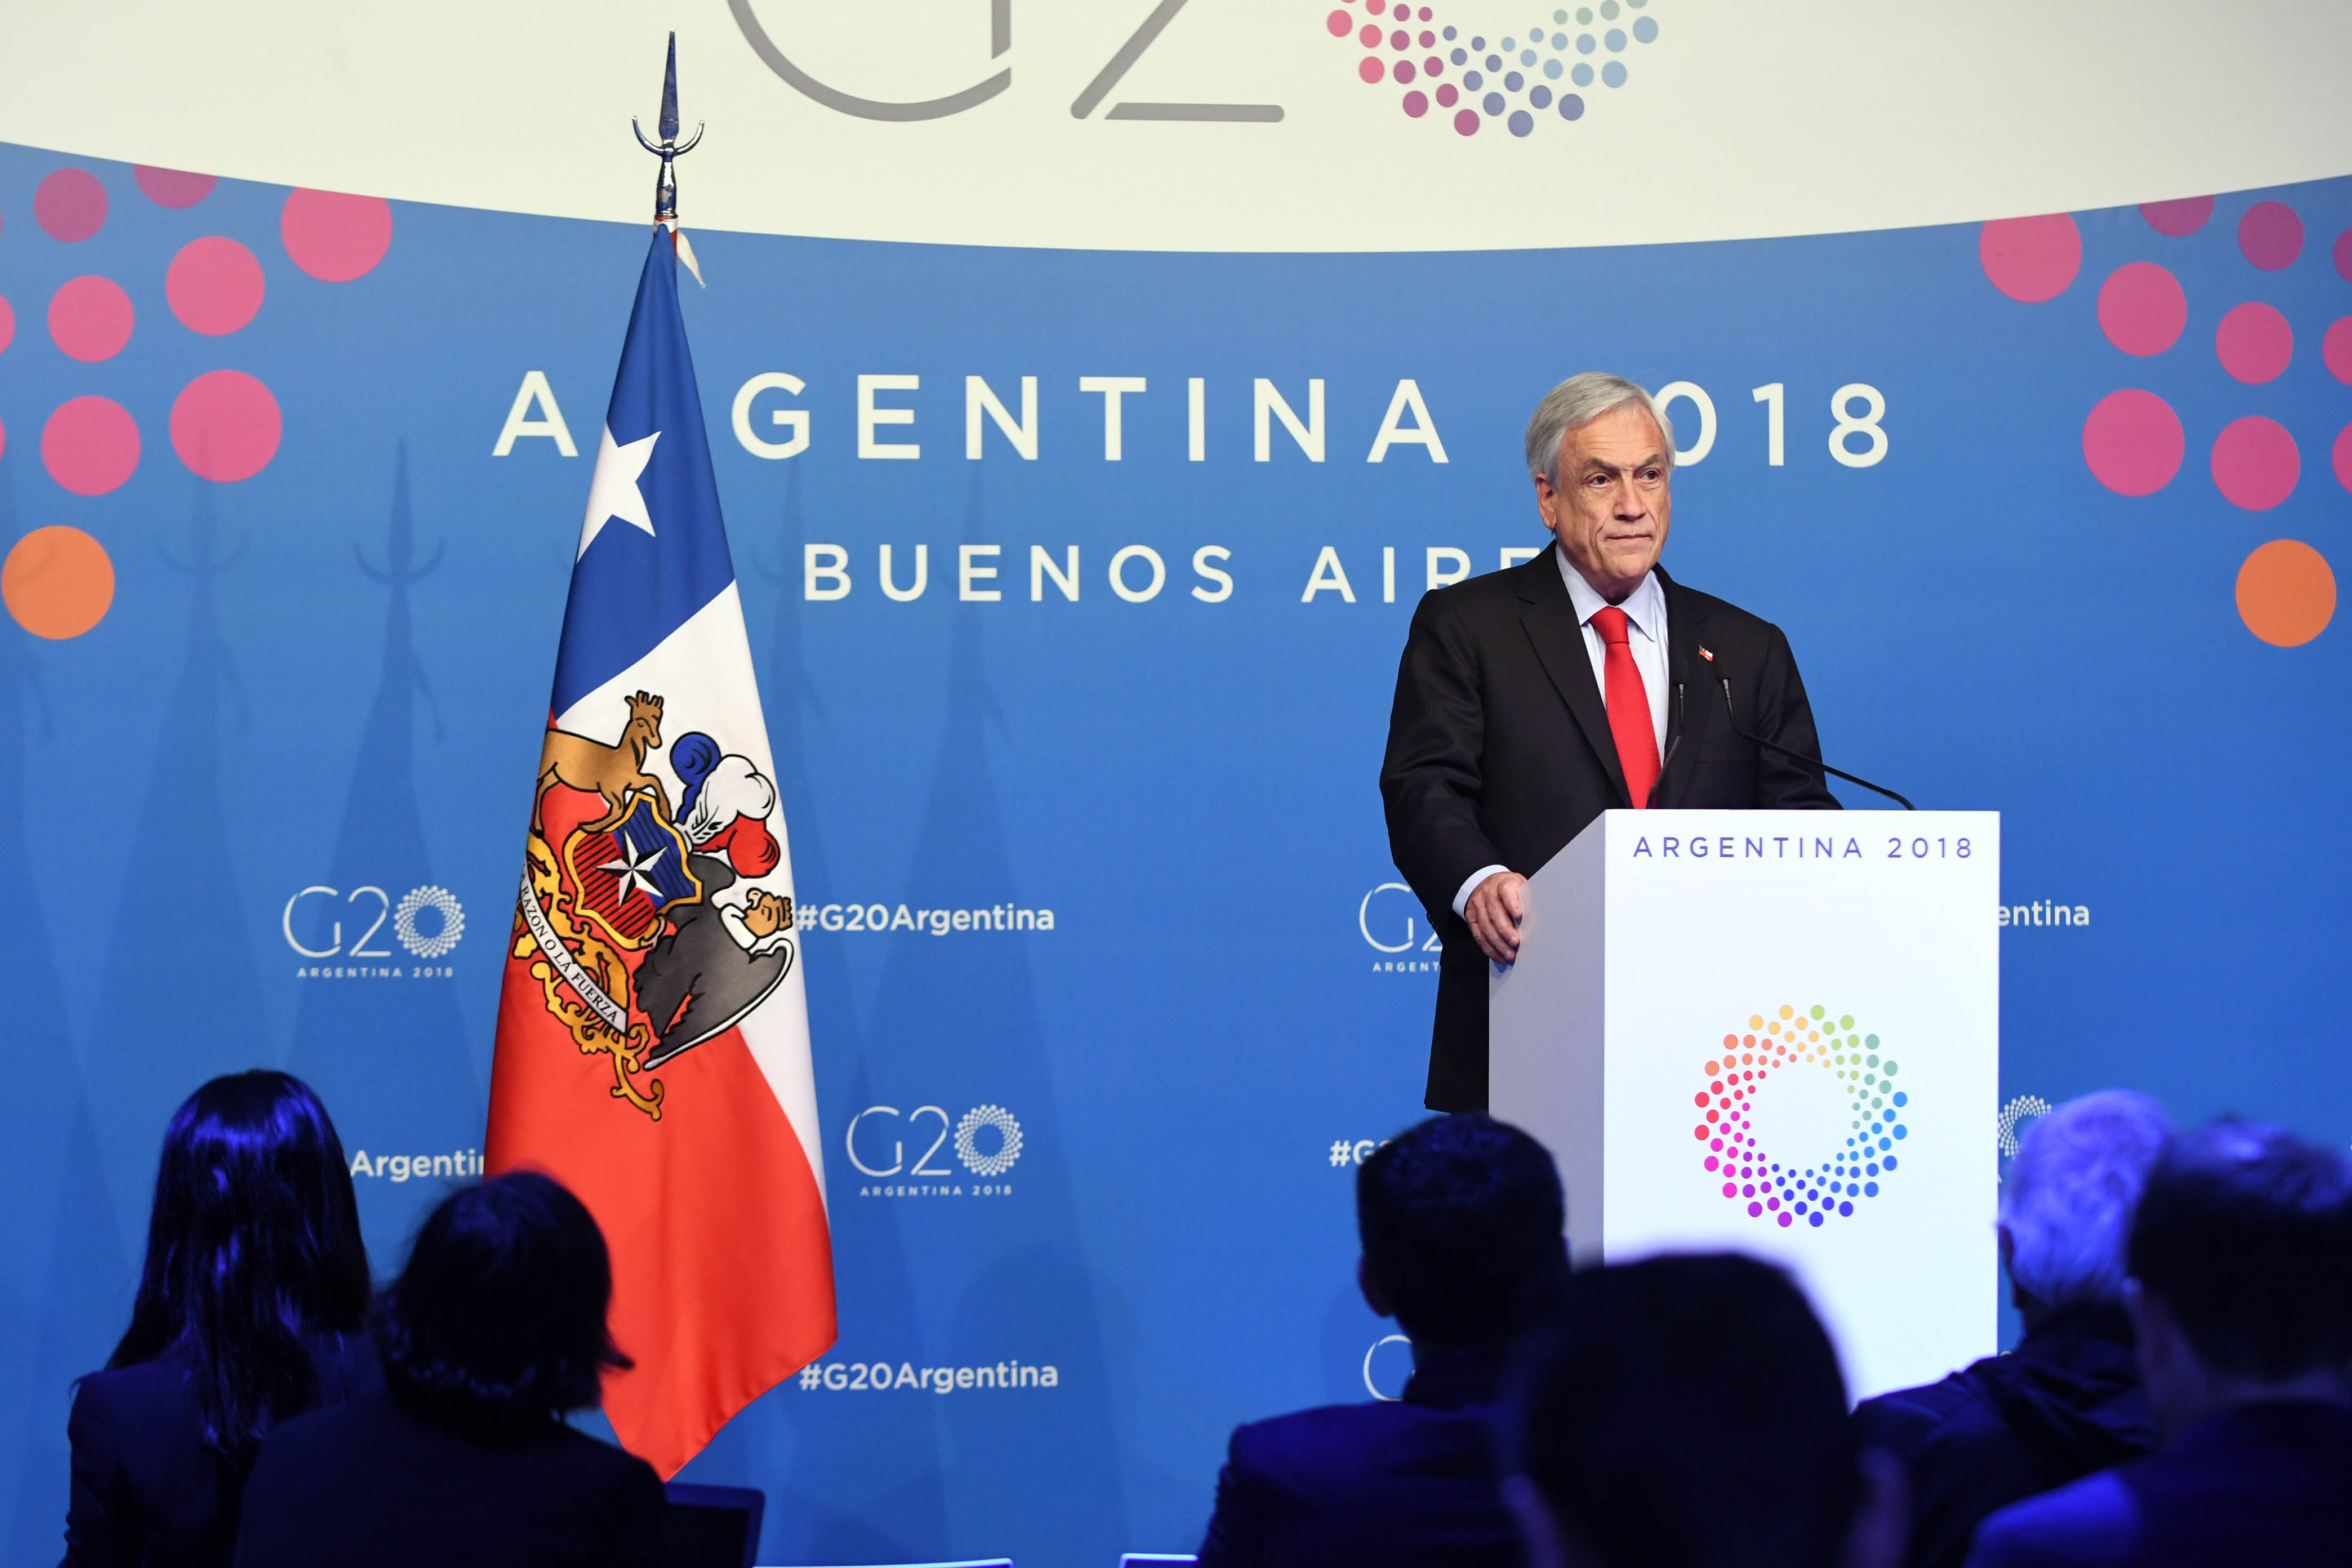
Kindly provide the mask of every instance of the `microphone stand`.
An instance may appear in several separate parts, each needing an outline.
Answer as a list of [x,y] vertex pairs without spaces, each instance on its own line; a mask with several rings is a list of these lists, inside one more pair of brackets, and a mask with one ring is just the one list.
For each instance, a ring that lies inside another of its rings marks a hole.
[[1735,733],[1743,740],[1870,790],[1895,801],[1907,811],[1917,809],[1913,802],[1899,793],[1830,765],[1819,758],[1811,757],[1741,730],[1738,723],[1733,703],[1729,679],[1727,675],[1720,683],[1726,700],[1727,718]]

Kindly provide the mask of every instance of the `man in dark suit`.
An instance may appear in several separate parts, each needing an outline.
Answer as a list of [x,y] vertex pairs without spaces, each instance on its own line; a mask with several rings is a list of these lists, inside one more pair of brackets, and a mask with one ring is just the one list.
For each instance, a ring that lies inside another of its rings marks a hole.
[[1375,1313],[1395,1318],[1410,1342],[1415,1368],[1401,1400],[1323,1406],[1236,1428],[1199,1561],[1202,1568],[1256,1568],[1450,1564],[1466,1568],[1517,1568],[1520,1551],[1491,1465],[1488,1426],[1509,1338],[1555,1302],[1567,1272],[1562,1189],[1549,1155],[1524,1132],[1478,1115],[1429,1120],[1372,1152],[1358,1170],[1359,1285]]
[[1538,509],[1556,547],[1518,566],[1430,592],[1418,605],[1402,659],[1381,781],[1392,857],[1443,938],[1440,981],[1425,1103],[1435,1110],[1483,1110],[1487,1102],[1486,963],[1516,959],[1525,881],[1601,812],[1613,807],[1836,808],[1821,773],[1744,738],[1752,734],[1809,758],[1820,755],[1812,715],[1786,637],[1769,622],[1674,582],[1656,565],[1671,521],[1672,426],[1643,388],[1617,377],[1590,372],[1560,384],[1536,408],[1525,447]]
[[2352,1161],[2274,1129],[2224,1121],[2177,1141],[2159,1160],[2136,1210],[2124,1300],[2134,1324],[2139,1369],[2166,1445],[2159,1452],[1993,1513],[1978,1531],[1970,1568],[2300,1568],[2352,1563]]
[[1979,1522],[1994,1510],[2153,1451],[2159,1438],[2134,1359],[2132,1329],[2122,1304],[2129,1225],[2143,1186],[2170,1131],[2157,1103],[2129,1090],[2109,1089],[2076,1098],[2033,1121],[2000,1187],[1998,1238],[2025,1333],[2015,1350],[1982,1360],[1931,1385],[1895,1391],[1861,1403],[1854,1418],[1864,1443],[1895,1456],[1908,1469],[1912,1497],[1907,1568],[1961,1568]]

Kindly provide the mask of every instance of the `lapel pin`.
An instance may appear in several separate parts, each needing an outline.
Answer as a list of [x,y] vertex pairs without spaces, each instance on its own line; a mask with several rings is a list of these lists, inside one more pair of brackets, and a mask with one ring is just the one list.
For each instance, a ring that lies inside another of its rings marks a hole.
[[1702,658],[1711,663],[1715,658],[1713,652],[1703,646],[1699,646],[1698,651]]

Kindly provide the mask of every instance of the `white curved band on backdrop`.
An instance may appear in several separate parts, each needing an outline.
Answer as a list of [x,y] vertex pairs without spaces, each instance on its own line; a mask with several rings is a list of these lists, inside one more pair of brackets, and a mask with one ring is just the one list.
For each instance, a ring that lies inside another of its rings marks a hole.
[[[1868,6],[1800,0],[1768,6],[1643,0],[1644,40],[1597,53],[1622,85],[1588,84],[1580,120],[1540,111],[1523,138],[1495,117],[1459,135],[1450,108],[1404,113],[1406,87],[1360,80],[1366,48],[1326,26],[1331,5],[1186,0],[1172,13],[1141,0],[869,0],[856,6],[740,0],[688,16],[678,36],[681,102],[710,132],[684,169],[682,215],[692,227],[948,243],[1189,250],[1430,250],[1659,243],[1880,229],[2174,198],[2352,174],[2351,8],[2337,0],[2282,0],[2239,26],[2183,0]],[[649,168],[627,144],[627,116],[653,108],[667,18],[619,0],[573,0],[556,26],[541,9],[425,0],[391,10],[261,0],[219,8],[86,1],[16,10],[0,63],[0,140],[243,178],[500,210],[625,221],[649,217]],[[1452,0],[1439,23],[1498,36],[1532,20],[1524,0]]]

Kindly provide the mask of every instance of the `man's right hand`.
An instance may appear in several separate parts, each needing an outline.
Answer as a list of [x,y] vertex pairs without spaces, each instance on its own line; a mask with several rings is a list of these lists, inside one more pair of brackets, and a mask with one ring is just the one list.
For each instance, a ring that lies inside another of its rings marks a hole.
[[1526,878],[1509,871],[1497,871],[1478,885],[1465,906],[1465,917],[1479,946],[1493,963],[1505,965],[1515,962],[1519,943],[1519,923],[1524,914]]

